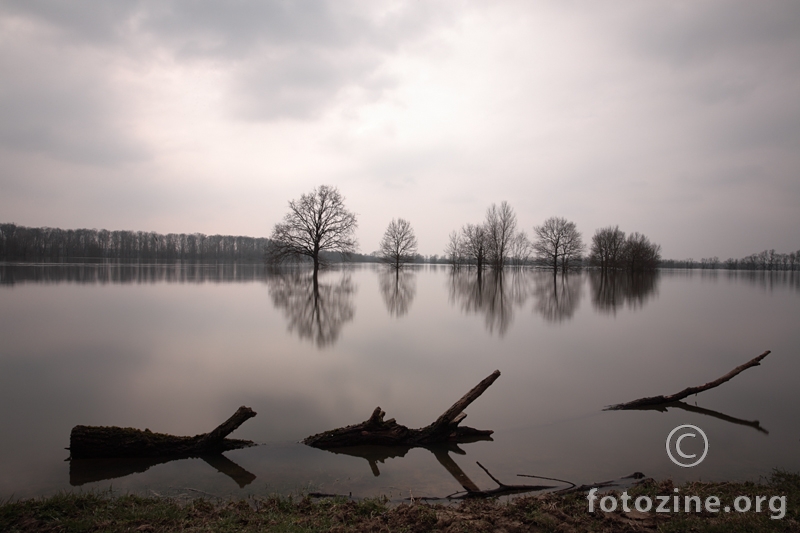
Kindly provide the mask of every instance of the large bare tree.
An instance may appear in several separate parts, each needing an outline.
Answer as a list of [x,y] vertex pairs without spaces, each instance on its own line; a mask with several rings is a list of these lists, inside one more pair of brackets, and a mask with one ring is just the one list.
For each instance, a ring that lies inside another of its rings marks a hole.
[[409,222],[401,218],[396,220],[392,219],[380,243],[380,257],[383,262],[388,264],[397,271],[405,264],[413,261],[414,257],[417,252],[417,241],[413,230]]
[[581,235],[577,230],[575,224],[561,217],[551,217],[540,226],[535,226],[534,231],[537,237],[534,246],[538,256],[552,266],[555,273],[560,267],[564,272],[568,269],[571,262],[580,258],[584,248]]
[[305,257],[310,258],[313,263],[315,280],[321,263],[320,252],[327,251],[339,252],[346,254],[357,251],[357,243],[355,235],[357,216],[345,208],[343,197],[336,187],[322,185],[308,194],[303,194],[299,200],[289,201],[289,212],[285,215],[282,223],[276,224],[270,237],[271,241],[267,251],[268,261],[279,262]]
[[503,201],[499,207],[495,204],[487,209],[486,218],[484,226],[485,230],[487,245],[488,259],[492,269],[499,271],[502,270],[509,254],[512,240],[516,234],[516,216],[507,202]]

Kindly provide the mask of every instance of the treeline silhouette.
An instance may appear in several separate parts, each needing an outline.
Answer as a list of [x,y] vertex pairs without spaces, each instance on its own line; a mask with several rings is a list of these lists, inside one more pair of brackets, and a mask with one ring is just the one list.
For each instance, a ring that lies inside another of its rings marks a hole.
[[133,231],[115,231],[91,229],[66,230],[46,227],[34,228],[5,223],[0,225],[0,260],[46,261],[59,261],[77,259],[115,259],[133,261],[262,261],[268,239],[241,236],[205,235],[200,233],[186,234],[160,234],[155,232]]
[[[66,229],[44,227],[32,228],[9,223],[0,224],[0,261],[64,261],[90,259],[109,259],[136,262],[165,262],[178,261],[201,262],[263,262],[270,239],[241,236],[205,235],[201,233],[185,234],[163,234],[152,232],[121,230],[117,231],[90,229]],[[379,262],[379,257],[357,253],[344,255],[337,252],[321,252],[320,257],[330,264],[347,261],[366,262]],[[421,261],[423,256],[417,256],[416,260]]]
[[661,262],[661,268],[682,268],[691,269],[695,268],[716,270],[717,269],[740,270],[787,271],[793,271],[800,270],[800,250],[788,253],[779,253],[772,249],[752,254],[740,259],[731,258],[722,261],[716,256],[702,259],[698,261],[691,258],[680,260],[665,260]]

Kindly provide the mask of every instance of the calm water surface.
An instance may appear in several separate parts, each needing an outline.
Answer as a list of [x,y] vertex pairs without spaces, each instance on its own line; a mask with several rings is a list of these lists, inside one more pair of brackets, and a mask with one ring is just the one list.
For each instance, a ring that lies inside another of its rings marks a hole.
[[[500,280],[487,273],[479,283],[473,271],[453,275],[448,268],[422,267],[396,277],[370,265],[322,273],[316,296],[308,273],[299,269],[270,275],[259,265],[2,265],[0,279],[0,498],[43,495],[74,487],[177,494],[202,492],[224,496],[309,490],[336,494],[443,497],[462,488],[445,466],[453,462],[481,489],[496,487],[475,462],[480,462],[505,483],[525,483],[517,474],[534,474],[586,483],[616,478],[639,470],[650,476],[708,480],[757,479],[777,468],[800,471],[800,327],[800,277],[789,273],[667,271],[650,277],[605,279],[591,272],[562,277],[535,271],[508,272]],[[77,424],[130,426],[185,436],[210,431],[242,405],[250,406],[259,414],[232,435],[261,445],[212,458],[165,462],[67,462],[70,429]],[[495,430],[493,440],[460,445],[460,451],[413,449],[366,450],[334,453],[309,448],[297,442],[309,435],[365,420],[377,405],[409,428],[425,426],[495,368],[503,375],[468,410],[467,426]],[[722,386],[688,399],[686,408],[660,411],[602,411],[605,406],[647,396],[672,393],[716,378],[767,349],[773,350],[761,366],[748,370]],[[685,470],[670,462],[663,443],[671,429],[683,423],[701,426],[711,442],[705,462]]]

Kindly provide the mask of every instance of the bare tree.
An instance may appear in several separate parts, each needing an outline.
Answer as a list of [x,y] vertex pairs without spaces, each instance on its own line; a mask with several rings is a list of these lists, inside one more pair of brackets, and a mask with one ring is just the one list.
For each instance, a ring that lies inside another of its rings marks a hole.
[[463,227],[461,232],[462,256],[471,262],[473,262],[477,265],[479,276],[485,266],[488,246],[487,241],[486,230],[484,226],[480,225],[467,224]]
[[464,262],[463,251],[463,245],[461,235],[457,231],[450,232],[448,244],[445,250],[445,255],[449,263],[454,267],[459,267]]
[[417,241],[412,228],[409,222],[401,218],[396,220],[392,219],[380,243],[380,257],[383,262],[388,264],[397,271],[406,263],[412,262],[417,251]]
[[502,270],[505,264],[511,244],[516,232],[516,216],[507,202],[503,201],[499,207],[495,204],[487,209],[485,224],[484,224],[487,246],[487,258],[493,270]]
[[625,233],[616,226],[609,226],[609,227],[598,229],[592,239],[592,243],[590,253],[590,262],[604,270],[612,269],[620,267],[622,262],[625,243]]
[[661,249],[660,245],[651,243],[647,237],[634,231],[626,240],[624,250],[625,268],[632,271],[656,269],[661,258],[660,253]]
[[284,217],[283,222],[275,225],[271,237],[271,243],[267,251],[267,257],[270,262],[280,262],[305,257],[310,258],[313,262],[315,279],[321,263],[320,252],[327,251],[334,251],[346,254],[355,252],[357,248],[355,233],[357,226],[357,216],[345,208],[344,199],[336,187],[323,185],[308,194],[303,194],[299,200],[289,201],[289,211]]
[[538,238],[533,245],[539,257],[551,265],[555,273],[560,266],[563,272],[569,268],[570,262],[580,258],[584,248],[580,232],[578,232],[574,223],[560,217],[551,217],[540,226],[533,227]]
[[525,233],[521,231],[516,233],[510,244],[509,251],[509,260],[514,265],[524,265],[530,261],[533,246]]

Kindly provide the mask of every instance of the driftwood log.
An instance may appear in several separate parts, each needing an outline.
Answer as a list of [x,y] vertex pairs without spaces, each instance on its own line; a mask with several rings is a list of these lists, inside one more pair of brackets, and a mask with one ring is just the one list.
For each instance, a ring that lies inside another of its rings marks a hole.
[[641,398],[630,402],[608,406],[605,410],[624,410],[648,408],[653,406],[676,403],[691,395],[699,393],[716,387],[728,381],[740,373],[749,368],[760,365],[761,361],[771,352],[768,350],[758,356],[747,362],[735,368],[723,376],[715,380],[700,386],[693,387],[689,387],[675,394],[664,396],[658,396]]
[[257,415],[252,409],[242,406],[227,420],[211,432],[190,437],[186,436],[176,436],[131,428],[86,426],[77,425],[71,431],[69,448],[71,459],[140,457],[188,457],[220,453],[229,450],[253,446],[252,441],[225,438],[246,421]]
[[421,446],[444,442],[466,442],[488,438],[494,432],[490,430],[481,430],[459,425],[466,416],[464,409],[480,396],[500,375],[499,370],[495,370],[448,409],[433,423],[423,428],[412,429],[397,423],[394,419],[384,420],[385,412],[378,406],[370,417],[362,423],[335,429],[311,436],[303,440],[304,444],[314,447],[324,449],[364,445]]

